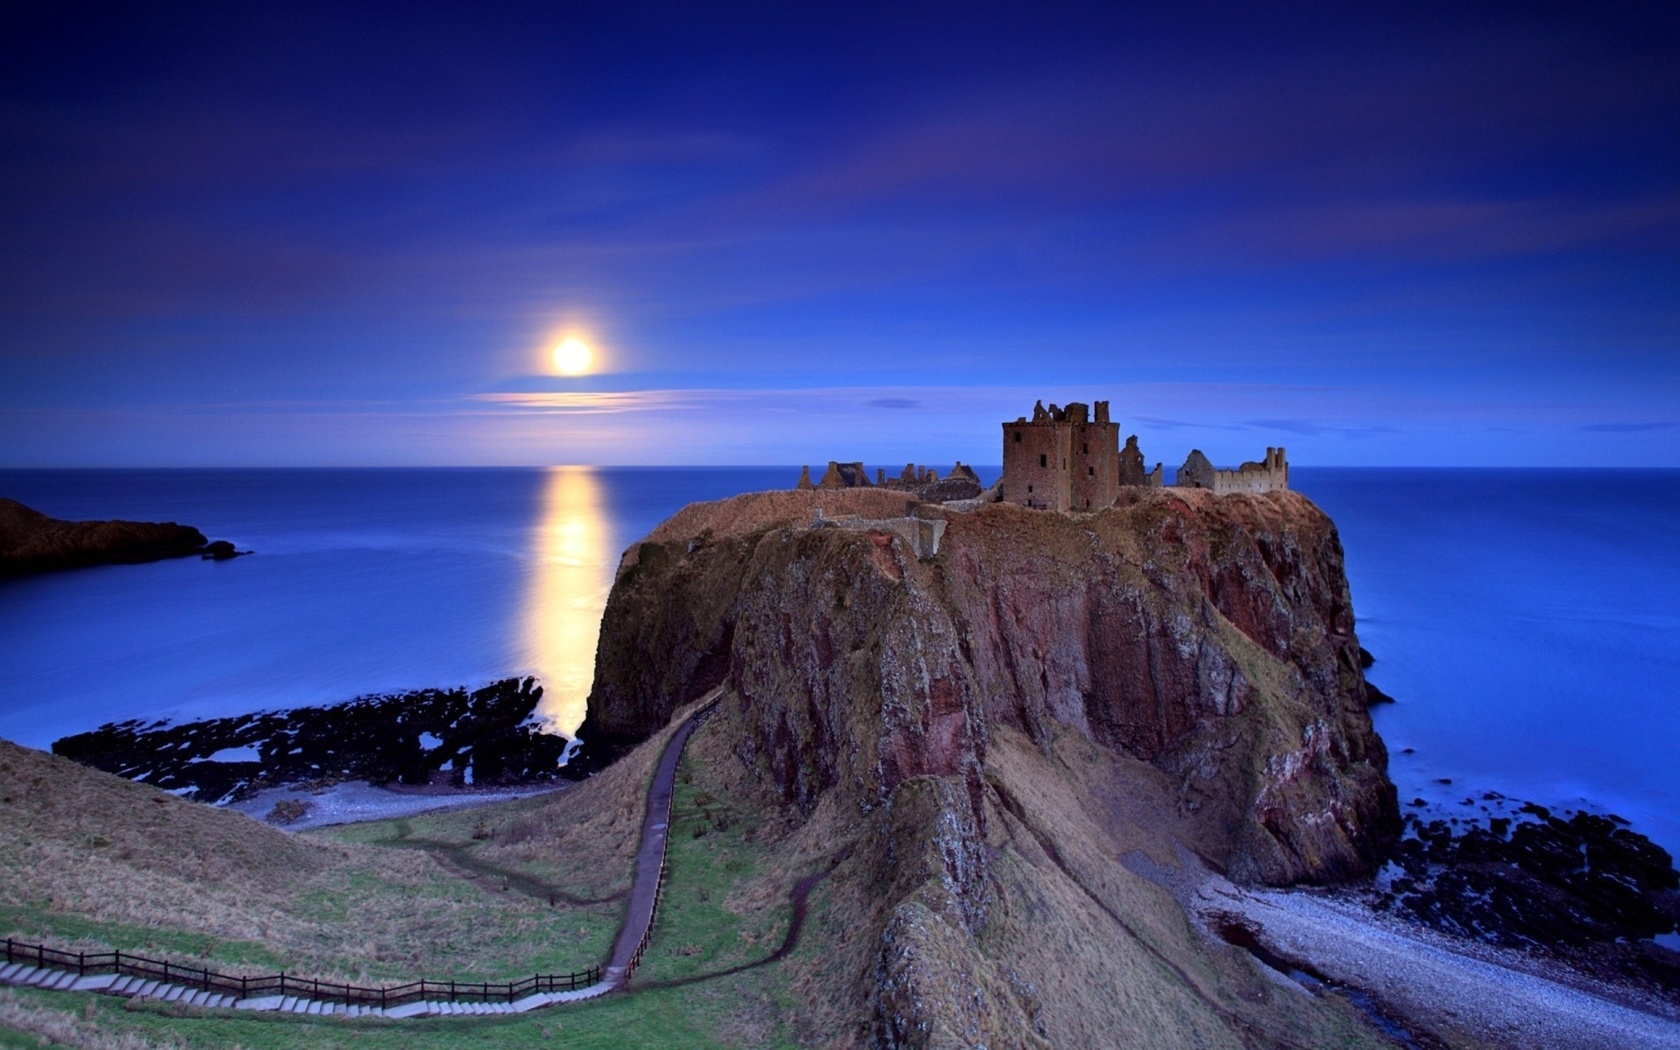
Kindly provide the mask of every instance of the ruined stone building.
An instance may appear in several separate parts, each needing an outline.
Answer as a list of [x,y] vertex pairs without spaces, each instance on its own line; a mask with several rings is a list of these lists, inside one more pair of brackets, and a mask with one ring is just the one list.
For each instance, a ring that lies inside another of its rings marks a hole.
[[[1118,442],[1119,426],[1110,420],[1108,401],[1096,401],[1093,406],[1072,402],[1063,409],[1053,404],[1047,410],[1041,401],[1035,405],[1031,421],[1024,417],[1003,424],[1003,476],[1000,486],[1000,500],[1039,509],[1066,510],[1102,509],[1115,502],[1121,482],[1121,455]],[[1141,452],[1136,458],[1136,473],[1142,475]],[[1135,439],[1127,444],[1128,451],[1136,451]]]
[[1217,494],[1236,493],[1262,493],[1270,491],[1286,491],[1288,487],[1288,467],[1284,447],[1268,447],[1263,462],[1245,462],[1234,470],[1223,470],[1215,468],[1200,450],[1192,450],[1177,475],[1176,486],[1209,489]]
[[[877,468],[874,486],[915,494],[920,499],[939,502],[977,498],[981,494],[982,486],[974,469],[958,460],[947,477],[941,480],[937,470],[908,463],[898,477],[888,478],[883,468]],[[868,487],[872,484],[863,463],[830,461],[820,481],[812,483],[809,466],[802,467],[796,488],[803,490]]]
[[[1160,463],[1148,471],[1135,434],[1127,439],[1124,449],[1118,447],[1119,426],[1110,418],[1108,402],[1070,403],[1064,408],[1036,403],[1032,417],[1003,423],[1003,477],[999,484],[999,499],[1023,506],[1060,511],[1098,510],[1113,505],[1123,487],[1162,487],[1163,469]],[[1209,489],[1216,493],[1257,493],[1288,489],[1288,468],[1283,448],[1268,448],[1264,462],[1243,464],[1235,470],[1217,470],[1198,449],[1192,451],[1174,482],[1179,486]]]
[[[1034,405],[1032,417],[1003,423],[1003,474],[997,485],[983,497],[1034,508],[1061,511],[1095,511],[1112,506],[1125,488],[1160,488],[1164,485],[1162,463],[1148,470],[1136,434],[1128,437],[1123,448],[1119,444],[1119,423],[1111,419],[1108,401],[1045,406],[1041,400]],[[904,491],[928,502],[959,502],[983,496],[978,474],[959,461],[943,481],[936,471],[910,463],[892,479],[879,467],[872,483],[862,462],[830,461],[820,480],[813,483],[809,467],[802,468],[798,489],[834,489],[875,486]],[[1267,448],[1263,462],[1247,462],[1233,470],[1216,469],[1200,450],[1192,450],[1177,474],[1175,486],[1210,490],[1215,493],[1262,493],[1288,489],[1288,465],[1283,447]]]

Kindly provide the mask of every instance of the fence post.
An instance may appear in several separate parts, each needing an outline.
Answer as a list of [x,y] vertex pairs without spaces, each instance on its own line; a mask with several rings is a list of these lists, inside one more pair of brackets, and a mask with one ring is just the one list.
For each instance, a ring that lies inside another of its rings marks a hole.
[[78,976],[86,976],[86,964],[85,960],[86,956],[86,952],[78,952]]

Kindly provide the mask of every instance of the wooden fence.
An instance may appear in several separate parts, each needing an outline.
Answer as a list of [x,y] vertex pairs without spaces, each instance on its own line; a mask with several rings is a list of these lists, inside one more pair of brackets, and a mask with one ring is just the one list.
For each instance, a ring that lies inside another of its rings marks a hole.
[[98,953],[72,952],[5,939],[5,964],[19,963],[73,972],[80,976],[115,974],[185,986],[245,999],[277,995],[384,1008],[396,1007],[414,1001],[514,1001],[533,994],[576,990],[599,982],[599,967],[563,975],[537,974],[523,980],[505,983],[422,980],[394,986],[366,987],[294,977],[283,973],[267,976],[235,976],[117,951]]
[[[651,941],[667,874],[667,862],[669,850],[670,812],[669,807],[665,814],[666,833],[661,854],[658,878],[655,886],[653,903],[646,926],[623,974],[623,979],[626,983],[637,969]],[[721,699],[721,695],[704,706],[693,717],[693,731],[697,731],[713,715]]]

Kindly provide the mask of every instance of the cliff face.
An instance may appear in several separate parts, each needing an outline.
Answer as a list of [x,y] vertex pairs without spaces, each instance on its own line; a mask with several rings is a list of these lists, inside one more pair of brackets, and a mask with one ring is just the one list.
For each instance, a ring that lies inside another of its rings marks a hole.
[[0,497],[0,577],[97,564],[142,562],[199,553],[207,548],[206,538],[196,528],[170,523],[145,523],[116,520],[79,522],[56,520],[13,500]]
[[1132,491],[1122,506],[1077,518],[994,503],[963,515],[923,504],[915,512],[946,521],[938,552],[924,559],[883,520],[907,513],[903,496],[855,490],[755,494],[687,508],[626,553],[605,613],[585,740],[633,741],[665,725],[676,706],[723,682],[728,687],[716,723],[744,772],[804,814],[814,848],[847,846],[834,900],[852,900],[846,935],[829,943],[810,979],[855,984],[859,1031],[875,1046],[1159,1044],[1162,1031],[1188,1032],[1182,1045],[1341,1045],[1337,1019],[1274,1003],[1265,983],[1207,945],[1148,873],[1183,863],[1184,849],[1244,880],[1280,883],[1347,879],[1371,871],[1399,824],[1383,746],[1371,726],[1339,541],[1330,519],[1297,493],[1222,496],[1171,490]]
[[[1330,519],[1298,493],[1216,497],[1205,493],[1155,491],[1106,512],[1076,518],[993,504],[964,515],[923,508],[948,520],[939,555],[923,562],[887,529],[808,527],[824,493],[747,495],[697,512],[687,529],[662,529],[627,553],[605,614],[596,684],[583,734],[636,739],[665,724],[674,706],[726,678],[750,730],[737,743],[739,758],[771,779],[785,799],[809,810],[828,791],[841,790],[865,810],[889,799],[899,784],[920,774],[959,778],[980,823],[990,728],[1010,725],[1046,749],[1056,734],[1070,729],[1109,749],[1149,761],[1176,780],[1178,810],[1210,830],[1208,859],[1242,878],[1274,883],[1339,880],[1368,872],[1398,821],[1384,747],[1371,728],[1339,541]],[[779,516],[756,504],[773,497],[787,509]]]

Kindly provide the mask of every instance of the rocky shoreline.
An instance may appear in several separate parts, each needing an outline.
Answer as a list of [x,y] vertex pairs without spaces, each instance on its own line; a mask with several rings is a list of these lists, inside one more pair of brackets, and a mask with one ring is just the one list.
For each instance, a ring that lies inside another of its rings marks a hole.
[[1658,995],[1680,999],[1680,954],[1653,939],[1674,932],[1680,921],[1680,877],[1669,854],[1618,817],[1581,811],[1559,812],[1489,792],[1462,805],[1475,808],[1473,816],[1447,817],[1407,812],[1402,837],[1389,864],[1378,872],[1365,896],[1368,906],[1447,934],[1505,948],[1537,952],[1603,980],[1630,983]]
[[[1454,805],[1434,806],[1419,797],[1404,804],[1401,831],[1385,863],[1368,883],[1351,889],[1369,908],[1468,942],[1538,954],[1585,975],[1680,1003],[1680,953],[1654,940],[1680,928],[1680,874],[1671,855],[1618,816],[1578,810],[1558,810],[1491,791],[1469,792]],[[1367,681],[1369,703],[1391,703],[1395,700]],[[1368,670],[1376,661],[1361,648],[1361,665]]]
[[148,523],[119,520],[103,521],[66,521],[50,517],[12,499],[0,498],[0,579],[102,564],[130,564],[197,555],[207,560],[226,560],[250,551],[239,551],[227,540],[210,541],[196,528],[175,523]]
[[589,770],[582,764],[559,765],[570,741],[532,720],[543,691],[533,678],[508,678],[469,692],[465,687],[363,697],[340,704],[179,723],[128,721],[56,740],[52,752],[90,766],[205,802],[235,802],[265,789],[290,785],[327,785],[358,779],[377,785],[520,786],[583,778]]

